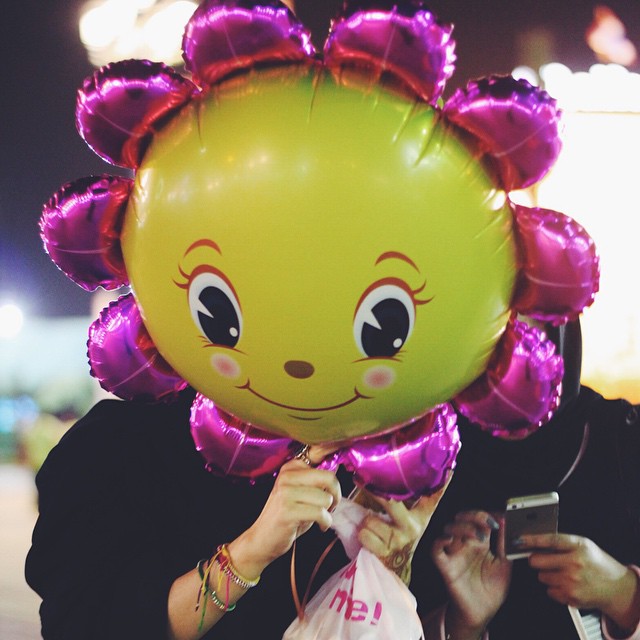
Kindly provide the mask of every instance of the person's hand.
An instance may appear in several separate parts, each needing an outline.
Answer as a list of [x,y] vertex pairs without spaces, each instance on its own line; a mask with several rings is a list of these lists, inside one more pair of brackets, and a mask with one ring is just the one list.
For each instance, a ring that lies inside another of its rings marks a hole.
[[295,540],[309,530],[315,522],[323,531],[328,530],[332,523],[331,511],[341,499],[341,489],[334,472],[314,468],[330,450],[311,447],[305,455],[310,464],[301,459],[293,459],[282,466],[270,495],[259,517],[251,527],[228,546],[238,569],[247,577],[256,578],[264,568],[291,548]]
[[[296,539],[316,524],[325,531],[332,525],[331,509],[341,500],[341,488],[333,472],[314,468],[325,456],[335,450],[336,446],[304,447],[297,457],[282,466],[269,496],[258,518],[252,526],[226,545],[226,552],[240,582],[226,577],[224,594],[226,603],[233,605],[246,594],[248,587],[243,582],[256,582],[262,572],[269,564],[289,550]],[[191,640],[199,637],[218,622],[225,612],[220,606],[205,607],[208,596],[203,590],[210,580],[205,581],[199,562],[196,568],[178,577],[172,584],[168,600],[168,616],[167,637],[173,640]],[[195,611],[192,598],[196,592],[204,597],[204,605],[200,608],[200,597]],[[222,565],[212,570],[218,574],[218,581],[225,579]]]
[[566,534],[522,535],[519,541],[523,547],[537,550],[529,557],[529,565],[538,571],[539,580],[547,586],[548,596],[561,603],[578,608],[591,608],[598,609],[622,630],[632,632],[636,627],[640,618],[640,590],[635,572],[617,561],[590,540],[581,536]]
[[[411,574],[411,560],[418,544],[450,480],[451,473],[446,484],[432,495],[420,497],[411,507],[400,501],[383,499],[362,490],[355,500],[380,512],[370,514],[364,518],[358,530],[358,539],[361,545],[379,558],[387,567],[393,571],[408,585]],[[380,517],[383,512],[387,517]]]
[[[481,511],[470,511],[457,514],[454,522],[446,526],[443,536],[435,541],[432,550],[433,561],[442,575],[450,597],[446,618],[447,631],[455,638],[478,638],[505,600],[508,591],[511,575],[511,562],[504,557],[504,530],[489,513]],[[491,532],[500,529],[496,555],[490,548]]]

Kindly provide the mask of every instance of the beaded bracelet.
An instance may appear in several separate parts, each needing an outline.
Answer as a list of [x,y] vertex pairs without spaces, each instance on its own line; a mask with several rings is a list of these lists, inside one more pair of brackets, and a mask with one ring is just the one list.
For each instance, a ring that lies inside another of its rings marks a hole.
[[[226,601],[224,602],[219,598],[215,590],[211,589],[209,582],[209,576],[214,563],[221,553],[217,551],[211,559],[203,559],[197,562],[196,568],[201,579],[201,583],[196,604],[195,611],[198,611],[202,602],[202,611],[198,628],[199,632],[203,628],[207,601],[209,598],[222,612],[232,612],[236,607],[236,603],[229,605],[229,581],[227,578],[226,589]],[[219,574],[218,587],[219,591],[222,581],[222,574]]]
[[233,564],[226,544],[218,546],[218,547],[214,558],[223,573],[237,585],[246,590],[250,589],[258,584],[260,580],[260,575],[255,580],[251,580],[241,575],[237,570]]
[[221,610],[225,612],[229,612],[233,611],[236,607],[236,603],[228,605],[219,598],[215,590],[209,589],[209,596],[213,603]]

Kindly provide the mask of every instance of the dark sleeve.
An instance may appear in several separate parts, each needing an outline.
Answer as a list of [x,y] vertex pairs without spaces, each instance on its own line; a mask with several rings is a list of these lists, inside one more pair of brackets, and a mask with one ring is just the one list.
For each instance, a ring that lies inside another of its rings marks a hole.
[[26,577],[29,584],[42,597],[41,614],[43,640],[160,639],[166,637],[168,591],[173,581],[181,572],[180,568],[159,560],[160,535],[149,522],[150,505],[144,495],[153,481],[152,464],[146,461],[144,430],[137,428],[145,421],[159,419],[158,410],[117,401],[107,401],[99,404],[69,432],[51,453],[38,474],[36,481],[39,494],[39,514],[26,564]]
[[628,545],[623,556],[619,559],[626,564],[634,564],[640,566],[640,548],[638,544],[640,537],[640,466],[637,462],[640,458],[640,405],[632,405],[624,401],[616,401],[620,409],[620,418],[615,431],[616,469],[620,484],[620,495],[628,520],[629,535]]

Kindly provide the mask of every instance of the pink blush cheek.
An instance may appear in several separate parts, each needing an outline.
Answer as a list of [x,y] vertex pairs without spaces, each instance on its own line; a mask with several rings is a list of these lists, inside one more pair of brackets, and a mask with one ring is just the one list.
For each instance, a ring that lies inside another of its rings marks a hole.
[[240,375],[241,371],[240,365],[236,361],[235,359],[228,355],[224,354],[216,354],[211,357],[211,364],[213,369],[223,378],[232,379],[236,378]]
[[371,368],[364,373],[363,378],[364,384],[370,388],[377,389],[385,389],[393,385],[396,378],[396,374],[394,370],[387,366],[379,365]]

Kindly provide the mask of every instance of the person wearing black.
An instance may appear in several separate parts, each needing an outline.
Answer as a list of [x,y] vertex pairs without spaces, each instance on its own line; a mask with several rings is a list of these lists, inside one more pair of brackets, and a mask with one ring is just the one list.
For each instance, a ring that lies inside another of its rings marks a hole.
[[[603,620],[602,629],[605,638],[639,638],[638,623],[640,616],[640,590],[637,573],[640,558],[640,408],[622,399],[611,400],[580,384],[581,352],[580,324],[576,321],[559,329],[548,327],[549,335],[559,347],[565,361],[562,402],[553,419],[528,438],[520,441],[500,440],[459,418],[462,444],[455,475],[418,548],[413,563],[412,591],[417,595],[421,614],[425,620],[426,638],[474,639],[487,636],[492,640],[569,640],[579,637],[574,620],[577,611],[594,607],[588,600],[604,602],[617,613],[620,626],[597,607],[593,613]],[[509,497],[550,492],[559,492],[559,539],[546,539],[557,555],[534,554],[529,560],[506,561],[495,544],[502,512]],[[559,552],[573,564],[559,571]],[[560,550],[561,539],[567,548]]]
[[[324,452],[317,446],[309,449],[308,460],[294,459],[283,465],[277,477],[253,483],[210,474],[189,433],[189,411],[195,392],[187,389],[175,404],[161,404],[108,400],[100,402],[65,434],[36,475],[40,512],[26,564],[26,581],[43,599],[40,612],[44,640],[178,640],[201,637],[279,640],[297,614],[292,592],[290,548],[296,540],[296,582],[301,593],[309,583],[315,565],[334,536],[323,533],[331,526],[331,507],[352,488],[350,474],[313,468],[308,462],[319,462]],[[400,502],[379,500],[391,521],[372,514],[361,524],[359,541],[383,560],[416,545],[440,496],[423,498],[410,511]],[[320,564],[311,593],[350,561],[338,543]],[[210,589],[202,593],[205,576]]]

